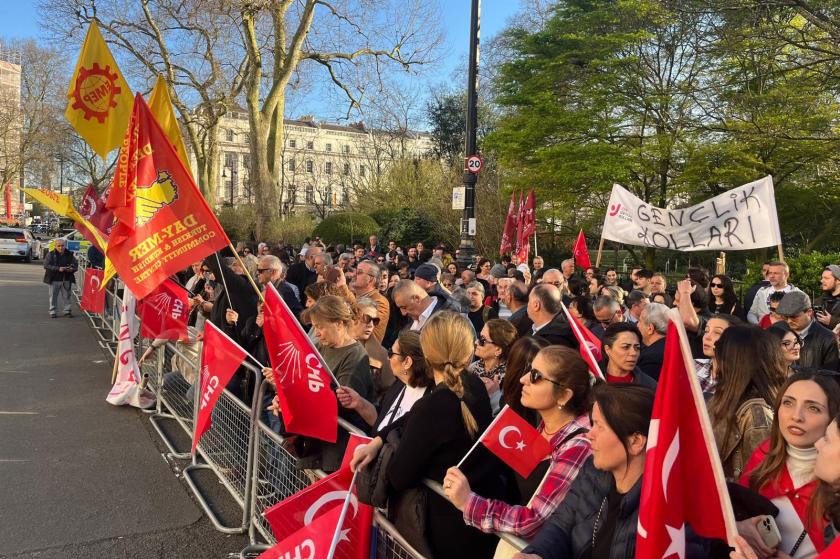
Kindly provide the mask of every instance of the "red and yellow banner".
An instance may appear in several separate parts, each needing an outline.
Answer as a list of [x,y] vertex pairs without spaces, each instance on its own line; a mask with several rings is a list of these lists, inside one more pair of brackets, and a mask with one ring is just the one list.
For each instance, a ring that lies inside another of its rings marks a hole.
[[192,177],[142,97],[138,94],[121,149],[106,207],[113,209],[116,221],[111,233],[107,254],[125,284],[139,298],[143,298],[170,276],[230,243],[217,219],[200,193]]

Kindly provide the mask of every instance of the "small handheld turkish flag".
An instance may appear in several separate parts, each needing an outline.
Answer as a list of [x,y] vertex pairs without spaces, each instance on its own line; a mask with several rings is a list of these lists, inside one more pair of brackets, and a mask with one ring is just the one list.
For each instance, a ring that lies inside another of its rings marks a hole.
[[259,555],[257,559],[284,559],[293,557],[319,559],[327,557],[330,547],[333,533],[337,526],[342,508],[340,504],[332,503],[331,508],[309,524],[305,525],[288,535],[268,550]]
[[684,328],[677,312],[673,308],[668,329],[662,370],[658,383],[648,438],[639,514],[636,557],[642,559],[662,559],[673,556],[685,558],[686,523],[697,535],[729,541],[732,546],[737,532],[720,460],[698,381],[689,360],[691,354]]
[[583,268],[588,268],[592,266],[583,230],[581,229],[574,246],[573,253],[576,265]]
[[[343,501],[347,498],[353,476],[349,468],[343,468],[320,480],[267,509],[263,513],[275,537],[280,540],[307,526],[311,526],[334,509],[339,510]],[[368,559],[370,544],[370,529],[373,519],[373,507],[358,502],[356,495],[350,495],[350,509],[342,527],[341,540],[346,543],[339,543],[335,557],[343,559]],[[325,558],[337,524],[338,516],[328,525],[323,525],[323,537],[326,544],[322,553],[311,557]]]
[[269,283],[265,292],[264,316],[265,320],[263,330],[272,366],[275,372],[277,392],[284,425],[288,431],[334,443],[337,439],[338,419],[338,406],[336,397],[331,387],[332,376],[320,355],[273,285]]
[[162,339],[186,341],[188,337],[189,299],[187,290],[170,279],[167,279],[141,301],[140,313],[141,321],[141,337],[149,339]]
[[248,355],[244,350],[220,330],[212,322],[206,321],[205,326],[201,362],[199,409],[191,451],[194,452],[202,435],[211,428],[211,417],[212,411],[218,399],[233,375]]
[[486,447],[523,477],[527,478],[538,464],[550,454],[551,450],[550,443],[533,427],[512,409],[506,405],[479,439]]
[[80,303],[80,309],[95,313],[101,313],[104,311],[105,299],[105,290],[100,288],[103,277],[103,271],[91,268],[86,268],[82,296]]
[[601,340],[580,322],[568,309],[565,304],[561,302],[562,308],[569,322],[573,332],[579,344],[579,352],[588,365],[592,375],[599,379],[604,380],[604,376],[598,363],[602,359],[601,344]]

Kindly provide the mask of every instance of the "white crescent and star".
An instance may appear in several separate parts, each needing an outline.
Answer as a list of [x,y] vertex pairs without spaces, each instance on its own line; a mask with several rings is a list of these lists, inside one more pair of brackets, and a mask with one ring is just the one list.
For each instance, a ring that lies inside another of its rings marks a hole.
[[516,450],[523,451],[526,445],[522,439],[521,432],[518,427],[514,426],[507,426],[500,431],[498,439],[499,443],[502,447],[506,449],[510,449],[515,448],[505,443],[505,438],[509,432],[516,432],[519,436],[519,440],[515,444]]
[[[101,285],[101,278],[97,275],[92,275],[90,281],[92,289],[90,289],[94,292],[99,290]],[[95,282],[95,287],[94,285]]]
[[[309,525],[322,507],[333,501],[343,501],[347,498],[348,491],[344,490],[339,490],[326,493],[313,502],[307,510],[304,516],[304,524]],[[353,517],[357,516],[358,508],[358,501],[355,495],[350,494],[350,502],[353,508]]]

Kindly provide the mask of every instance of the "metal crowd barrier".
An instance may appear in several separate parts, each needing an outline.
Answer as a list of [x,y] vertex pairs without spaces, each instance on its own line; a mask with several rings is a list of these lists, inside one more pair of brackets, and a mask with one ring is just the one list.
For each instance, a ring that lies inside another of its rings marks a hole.
[[[140,366],[148,381],[148,387],[156,396],[155,409],[145,411],[151,414],[150,421],[169,451],[168,457],[191,461],[182,471],[186,483],[216,529],[227,534],[248,534],[250,544],[240,553],[240,558],[254,557],[277,542],[263,514],[264,510],[310,485],[313,481],[326,475],[322,470],[300,470],[289,441],[275,432],[261,420],[263,395],[266,387],[259,369],[247,362],[243,363],[255,376],[254,393],[250,407],[225,388],[212,412],[210,429],[201,437],[195,456],[187,449],[180,449],[161,424],[172,421],[182,429],[188,440],[192,439],[200,394],[197,387],[200,371],[200,344],[191,346],[180,343],[166,342],[153,350]],[[426,559],[407,542],[381,511],[377,510],[374,515],[372,545],[376,559]],[[119,326],[120,285],[117,277],[107,293],[104,315],[83,312],[100,340],[100,346],[113,357],[116,348]],[[241,521],[234,526],[225,525],[196,480],[196,472],[211,471],[242,511]],[[523,539],[507,534],[496,534],[520,551],[527,544]],[[74,288],[77,299],[81,297],[80,290],[87,262],[83,255],[79,255],[81,277]],[[139,338],[136,343],[137,356],[141,356],[154,343]],[[441,483],[425,479],[425,486],[444,497]],[[340,428],[362,434],[359,430],[340,418]]]

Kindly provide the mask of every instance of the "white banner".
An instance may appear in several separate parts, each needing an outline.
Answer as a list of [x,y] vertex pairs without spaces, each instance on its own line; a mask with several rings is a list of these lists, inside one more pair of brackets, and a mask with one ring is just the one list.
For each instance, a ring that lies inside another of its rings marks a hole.
[[126,287],[124,292],[119,333],[119,340],[115,356],[117,371],[116,381],[105,400],[112,405],[129,405],[140,408],[149,408],[155,405],[154,394],[146,388],[146,380],[136,359],[134,348],[134,340],[137,334],[139,326],[135,312],[136,300],[132,292]]
[[659,208],[646,203],[619,185],[614,185],[603,227],[602,238],[626,244],[683,251],[712,250],[716,251],[745,250],[780,245],[781,241],[772,178],[768,176],[761,179],[730,190],[696,205],[681,209],[669,209]]

